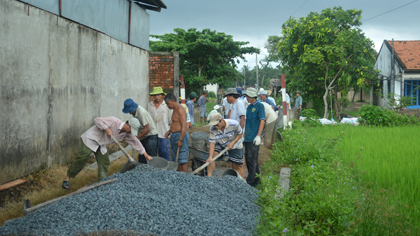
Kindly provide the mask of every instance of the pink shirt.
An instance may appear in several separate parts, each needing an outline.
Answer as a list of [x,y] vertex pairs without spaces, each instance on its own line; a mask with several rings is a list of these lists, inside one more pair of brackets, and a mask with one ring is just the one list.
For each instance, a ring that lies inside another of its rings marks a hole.
[[132,133],[128,133],[124,132],[120,133],[120,131],[125,123],[119,119],[115,117],[100,117],[94,119],[95,126],[93,126],[81,135],[82,140],[86,146],[90,148],[94,153],[100,146],[101,153],[104,154],[107,152],[106,146],[114,141],[106,134],[105,129],[109,128],[112,132],[116,140],[120,141],[124,138],[139,154],[144,154],[145,150],[140,142]]

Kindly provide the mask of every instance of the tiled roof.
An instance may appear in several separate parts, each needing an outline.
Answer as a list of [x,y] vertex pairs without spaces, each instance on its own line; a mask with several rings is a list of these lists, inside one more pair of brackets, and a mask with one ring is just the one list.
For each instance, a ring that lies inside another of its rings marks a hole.
[[[396,56],[396,58],[404,69],[407,70],[420,70],[420,40],[406,41],[398,41],[394,40],[394,44]],[[388,40],[387,43],[388,48],[392,51],[392,41]]]

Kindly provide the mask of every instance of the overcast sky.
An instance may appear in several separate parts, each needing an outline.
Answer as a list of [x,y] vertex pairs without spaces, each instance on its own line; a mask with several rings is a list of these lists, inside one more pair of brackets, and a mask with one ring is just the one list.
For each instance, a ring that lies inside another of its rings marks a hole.
[[[267,54],[263,47],[269,35],[281,35],[281,26],[291,16],[295,18],[304,17],[311,12],[320,12],[328,7],[340,6],[344,9],[361,9],[363,22],[362,29],[365,33],[375,44],[375,48],[378,52],[384,39],[391,40],[420,40],[420,0],[287,0],[212,0],[208,1],[200,0],[162,0],[168,8],[158,12],[148,11],[150,15],[150,34],[172,33],[174,28],[196,28],[200,30],[207,28],[231,35],[235,41],[249,41],[249,45],[262,49],[261,53],[258,57],[258,61]],[[251,67],[255,67],[255,55],[246,55],[247,62],[242,62],[239,67],[248,63]],[[396,10],[377,17],[376,16],[396,8]],[[402,7],[405,3],[410,5]]]

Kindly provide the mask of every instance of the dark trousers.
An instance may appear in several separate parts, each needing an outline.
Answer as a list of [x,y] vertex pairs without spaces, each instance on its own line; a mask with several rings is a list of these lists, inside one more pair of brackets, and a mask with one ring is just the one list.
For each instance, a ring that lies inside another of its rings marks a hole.
[[[158,135],[156,134],[157,135],[152,135],[142,140],[140,140],[141,143],[145,149],[146,153],[151,156],[157,156],[158,142]],[[139,154],[138,159],[139,163],[147,164],[147,162],[144,155]]]
[[244,142],[245,154],[246,165],[248,170],[248,175],[246,180],[249,185],[256,187],[259,183],[259,177],[256,177],[256,174],[260,174],[258,162],[259,146],[255,146],[252,142]]

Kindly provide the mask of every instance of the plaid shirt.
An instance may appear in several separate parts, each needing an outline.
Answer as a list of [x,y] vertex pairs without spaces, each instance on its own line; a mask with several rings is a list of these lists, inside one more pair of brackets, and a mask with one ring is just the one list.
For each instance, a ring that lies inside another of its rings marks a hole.
[[[237,135],[242,134],[242,129],[240,125],[236,120],[228,119],[224,119],[226,123],[226,128],[225,126],[224,132],[220,130],[217,129],[213,126],[210,127],[209,136],[209,142],[213,142],[213,143],[217,142],[224,148],[235,139]],[[243,147],[242,142],[242,138],[236,142],[233,148],[234,149],[242,149]]]

